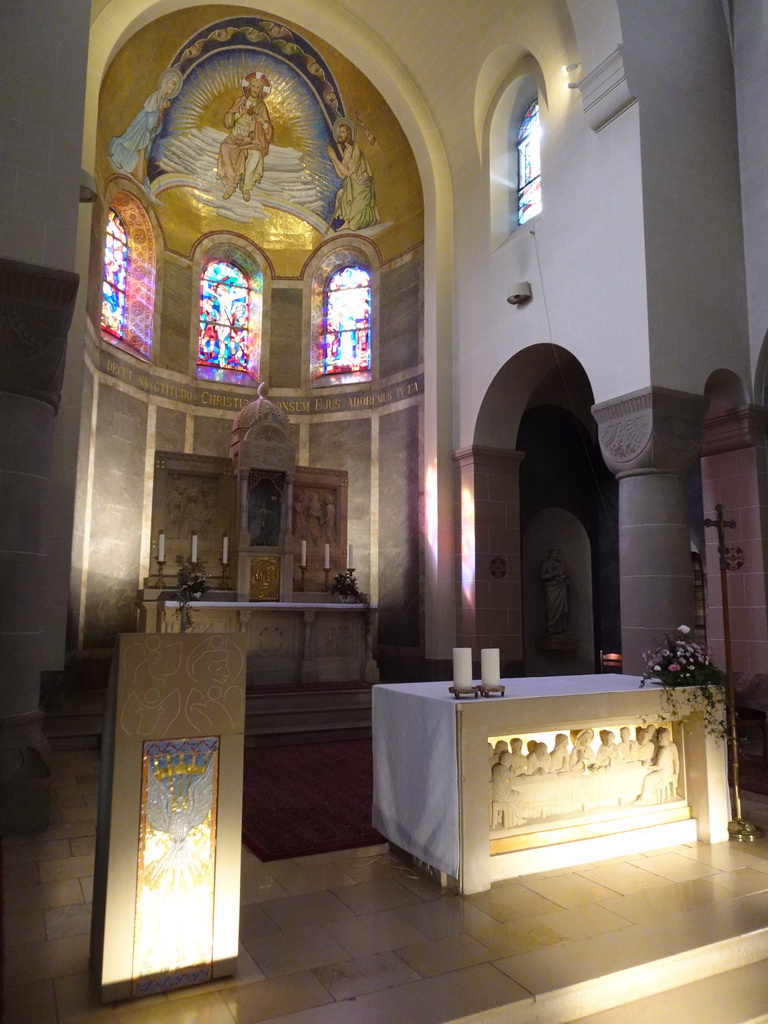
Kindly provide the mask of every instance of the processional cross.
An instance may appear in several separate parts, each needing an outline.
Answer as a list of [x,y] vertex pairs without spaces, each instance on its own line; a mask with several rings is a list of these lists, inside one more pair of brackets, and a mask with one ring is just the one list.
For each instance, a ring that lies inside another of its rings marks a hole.
[[[705,518],[704,525],[707,529],[713,527],[717,530],[722,603],[726,675],[728,694],[727,709],[729,742],[731,750],[735,818],[729,822],[728,829],[731,838],[740,841],[751,841],[763,835],[762,830],[742,817],[742,813],[739,780],[739,759],[736,703],[731,656],[731,644],[728,587],[726,574],[729,567],[729,549],[725,543],[725,528],[735,528],[737,524],[734,519],[726,520],[723,514],[723,504],[715,504],[715,510],[717,515],[716,519]],[[730,568],[740,568],[742,563],[734,560]]]

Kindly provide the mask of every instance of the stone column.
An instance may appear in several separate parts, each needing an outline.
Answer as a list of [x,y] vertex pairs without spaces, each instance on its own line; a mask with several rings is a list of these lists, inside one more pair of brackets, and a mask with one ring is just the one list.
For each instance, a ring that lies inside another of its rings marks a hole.
[[43,525],[50,476],[53,427],[60,396],[67,337],[78,287],[77,274],[0,259],[0,435],[4,439],[0,449],[0,580],[0,724],[0,831],[6,834],[46,828],[48,816],[47,790],[42,781],[48,773],[42,756],[45,747],[39,703],[41,660],[41,609],[47,596]]
[[[768,410],[755,406],[747,406],[705,420],[701,465],[704,517],[716,518],[715,505],[723,504],[725,519],[736,521],[736,528],[726,530],[726,544],[740,547],[743,552],[743,568],[727,572],[730,614],[733,666],[736,671],[750,673],[765,672],[768,664],[768,532],[768,462],[766,448],[766,428],[768,424]],[[715,661],[724,665],[723,623],[717,534],[714,529],[706,529],[707,601],[707,634]]]
[[604,460],[619,481],[619,514],[620,586],[623,658],[624,672],[641,675],[644,670],[643,652],[658,644],[662,632],[676,629],[681,624],[690,624],[694,611],[690,547],[690,531],[684,478],[694,465],[701,447],[702,420],[707,404],[707,398],[653,386],[592,407]]
[[455,468],[455,513],[457,528],[457,615],[456,646],[471,646],[475,660],[479,660],[481,648],[499,648],[502,665],[522,661],[522,622],[519,491],[519,467],[525,453],[487,447],[474,446],[453,452]]

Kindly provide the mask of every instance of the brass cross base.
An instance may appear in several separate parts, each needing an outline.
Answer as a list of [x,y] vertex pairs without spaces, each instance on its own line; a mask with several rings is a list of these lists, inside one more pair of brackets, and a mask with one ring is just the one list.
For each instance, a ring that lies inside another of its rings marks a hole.
[[737,818],[729,822],[728,826],[729,838],[736,841],[743,842],[750,842],[755,840],[764,836],[764,832],[761,828],[742,818]]

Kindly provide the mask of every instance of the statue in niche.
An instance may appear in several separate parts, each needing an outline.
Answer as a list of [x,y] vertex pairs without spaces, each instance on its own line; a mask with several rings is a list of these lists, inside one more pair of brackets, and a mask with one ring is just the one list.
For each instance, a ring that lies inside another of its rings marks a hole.
[[308,531],[310,541],[315,545],[319,544],[323,533],[323,510],[317,493],[313,491],[309,494],[306,512]]
[[546,636],[554,636],[566,633],[568,616],[568,600],[569,578],[561,558],[559,549],[554,548],[549,551],[548,558],[541,564],[540,577],[544,589],[546,618]]
[[276,482],[268,477],[262,476],[255,482],[251,482],[248,493],[248,525],[251,546],[276,546],[279,542],[280,520],[282,493]]
[[654,804],[662,801],[666,797],[673,797],[676,793],[680,767],[677,746],[672,740],[670,730],[663,728],[658,731],[658,750],[651,769],[645,777],[643,781],[641,792],[635,803],[640,804]]
[[325,507],[323,519],[323,531],[325,541],[331,543],[335,541],[336,537],[336,508],[333,496],[328,494],[323,497],[323,503]]

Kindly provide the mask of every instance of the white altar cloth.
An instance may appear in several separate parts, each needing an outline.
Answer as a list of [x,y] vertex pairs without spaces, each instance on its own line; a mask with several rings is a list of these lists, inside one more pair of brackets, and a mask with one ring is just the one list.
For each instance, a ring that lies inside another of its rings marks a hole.
[[[603,674],[595,675],[504,679],[505,696],[457,700],[448,692],[449,682],[382,684],[373,687],[373,824],[384,836],[419,859],[458,880],[463,891],[478,891],[490,884],[488,759],[487,742],[488,736],[594,726],[599,722],[640,721],[646,716],[659,718],[660,688],[640,686],[640,676]],[[699,818],[699,838],[712,843],[727,840],[727,788],[724,782],[712,788],[710,763],[722,776],[724,748],[707,737],[688,734],[688,763],[697,765],[696,780],[689,780],[689,802]]]

